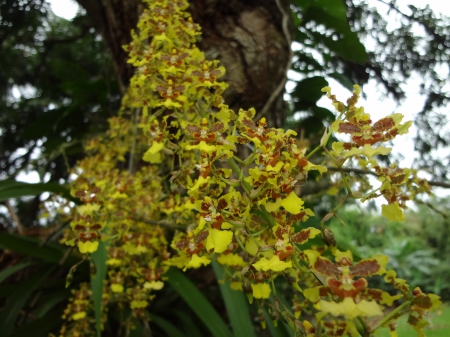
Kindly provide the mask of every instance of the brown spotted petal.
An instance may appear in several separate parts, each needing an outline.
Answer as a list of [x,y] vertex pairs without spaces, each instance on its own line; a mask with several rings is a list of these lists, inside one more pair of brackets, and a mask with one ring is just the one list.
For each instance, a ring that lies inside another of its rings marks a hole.
[[329,260],[325,258],[321,257],[317,257],[317,259],[313,266],[314,269],[320,273],[324,275],[332,277],[341,275],[341,271]]
[[309,240],[311,238],[315,237],[317,234],[313,232],[314,228],[309,228],[301,230],[301,231],[290,236],[290,242],[299,244],[303,244]]
[[371,258],[365,259],[352,266],[349,273],[353,276],[365,276],[380,275],[386,272],[385,268],[389,257],[379,254],[378,254]]
[[340,123],[339,125],[338,132],[343,133],[353,134],[356,133],[361,133],[361,129],[357,125],[350,123],[346,122],[348,123]]

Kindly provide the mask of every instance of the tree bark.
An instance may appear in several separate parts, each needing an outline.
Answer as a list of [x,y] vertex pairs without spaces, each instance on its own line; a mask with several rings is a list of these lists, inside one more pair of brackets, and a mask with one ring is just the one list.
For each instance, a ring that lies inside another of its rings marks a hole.
[[[285,104],[283,98],[287,67],[290,61],[290,37],[287,28],[290,23],[289,4],[288,0],[191,0],[190,10],[195,21],[201,25],[203,34],[198,46],[205,54],[208,59],[219,59],[227,70],[224,80],[231,84],[224,94],[225,101],[233,110],[246,109],[253,107],[259,112],[265,110],[271,126],[279,127],[283,125]],[[111,52],[121,89],[124,91],[134,71],[130,65],[126,63],[127,55],[121,47],[130,42],[130,32],[136,25],[143,6],[140,0],[77,0],[85,9],[101,33]]]

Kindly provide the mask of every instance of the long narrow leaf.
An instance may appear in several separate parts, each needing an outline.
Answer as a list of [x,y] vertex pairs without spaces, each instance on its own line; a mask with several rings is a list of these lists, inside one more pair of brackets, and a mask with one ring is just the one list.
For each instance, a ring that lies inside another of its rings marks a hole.
[[267,327],[270,332],[271,337],[291,337],[293,334],[288,333],[281,325],[284,324],[280,321],[279,320],[277,326],[275,326],[271,319],[271,317],[266,308],[264,308],[263,311],[264,316]]
[[100,241],[97,251],[96,251],[90,255],[95,264],[96,268],[96,275],[91,277],[91,283],[93,295],[94,308],[96,325],[97,337],[101,337],[101,329],[102,307],[102,302],[103,284],[106,277],[107,267],[106,262],[108,254],[105,243]]
[[[10,234],[6,232],[0,232],[0,248],[7,249],[26,255],[35,257],[43,260],[47,262],[59,263],[65,254],[67,248],[56,244],[48,243],[44,245],[37,239],[18,235]],[[80,260],[74,256],[68,256],[63,265],[72,265],[78,262]]]
[[29,262],[23,262],[25,263],[20,263],[10,267],[2,271],[0,271],[0,283],[1,283],[10,276],[26,267],[30,266],[33,263]]
[[215,337],[230,337],[233,336],[225,323],[205,297],[186,276],[184,276],[182,272],[172,267],[165,275],[168,277],[168,283],[173,287],[192,309]]
[[[226,308],[235,337],[255,337],[254,329],[252,323],[249,313],[248,302],[243,292],[241,291],[231,290],[229,281],[222,284],[219,283],[220,290],[225,303]],[[215,260],[212,264],[216,277],[219,280],[223,278],[224,270]]]
[[69,188],[65,185],[63,185],[56,183],[28,183],[12,180],[5,180],[0,182],[0,201],[4,201],[13,198],[17,198],[27,196],[34,196],[40,194],[44,192],[52,192],[60,195],[65,198],[78,204],[80,200],[71,196]]
[[185,312],[181,310],[175,310],[174,312],[182,323],[187,336],[194,336],[198,337],[202,336],[202,332],[201,334],[199,327],[196,324],[192,317]]
[[69,289],[65,289],[63,290],[59,290],[53,293],[46,296],[46,297],[39,301],[39,305],[34,309],[30,312],[32,317],[41,318],[45,316],[51,309],[59,303],[63,301],[68,299],[70,297],[71,293]]
[[52,310],[49,314],[34,321],[18,329],[11,334],[6,337],[47,337],[49,333],[53,329],[61,325],[62,320],[61,315],[61,310]]
[[151,321],[155,323],[157,325],[166,333],[168,337],[185,337],[185,334],[173,325],[173,324],[159,316],[155,315],[151,314],[153,315],[150,315]]
[[0,316],[0,332],[6,336],[11,330],[20,312],[32,294],[42,283],[47,277],[54,269],[56,267],[52,267],[48,266],[50,267],[45,271],[41,271],[33,275],[27,280],[18,286],[16,290],[9,299]]

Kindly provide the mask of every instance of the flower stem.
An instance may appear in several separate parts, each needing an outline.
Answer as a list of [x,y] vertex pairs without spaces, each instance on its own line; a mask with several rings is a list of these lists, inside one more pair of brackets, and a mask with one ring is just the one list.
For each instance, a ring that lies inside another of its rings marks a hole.
[[397,308],[393,310],[387,315],[379,321],[377,325],[372,329],[372,333],[373,332],[388,322],[394,317],[402,310],[406,307],[410,306],[412,302],[411,300],[407,301],[406,301],[399,306]]

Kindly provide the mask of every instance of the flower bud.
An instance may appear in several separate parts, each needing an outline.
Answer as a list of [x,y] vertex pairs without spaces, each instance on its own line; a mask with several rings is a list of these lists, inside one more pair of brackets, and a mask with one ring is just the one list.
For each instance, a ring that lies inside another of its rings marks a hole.
[[253,300],[253,289],[252,289],[250,281],[246,278],[244,278],[246,277],[242,278],[242,288],[247,297],[250,304],[252,304]]
[[97,269],[94,261],[91,258],[90,263],[90,274],[95,277],[96,273],[97,273]]
[[334,235],[330,229],[328,227],[324,227],[321,232],[323,241],[327,246],[336,247],[336,241]]
[[73,280],[73,277],[74,271],[77,269],[74,268],[70,269],[68,275],[67,273],[65,287],[68,288]]

